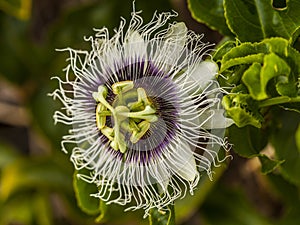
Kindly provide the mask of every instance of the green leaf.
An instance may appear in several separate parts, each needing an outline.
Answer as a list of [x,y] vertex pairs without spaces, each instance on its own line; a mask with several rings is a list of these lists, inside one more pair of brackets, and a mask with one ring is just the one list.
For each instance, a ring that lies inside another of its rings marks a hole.
[[296,186],[286,180],[279,174],[278,174],[270,173],[272,174],[268,174],[268,178],[269,182],[271,185],[272,191],[276,191],[277,196],[280,198],[283,203],[283,215],[281,216],[276,224],[279,225],[293,225],[298,224],[300,223],[300,219],[299,215],[300,211],[300,204],[299,187]]
[[182,199],[176,200],[175,204],[176,218],[177,223],[180,224],[188,219],[193,216],[203,203],[225,171],[226,171],[227,167],[227,162],[223,162],[220,166],[213,168],[213,180],[210,180],[208,176],[203,176],[200,180],[196,190],[195,190],[193,195],[187,195]]
[[254,205],[249,202],[245,193],[241,189],[235,188],[228,188],[223,185],[220,185],[215,187],[211,194],[209,195],[204,204],[201,208],[201,219],[207,223],[202,224],[223,225],[269,225],[274,224],[266,218],[259,212],[257,210]]
[[272,133],[271,138],[271,142],[275,149],[276,154],[279,160],[285,160],[285,162],[280,166],[280,170],[282,174],[286,179],[295,184],[300,186],[300,178],[299,174],[300,168],[300,152],[297,147],[298,140],[296,141],[297,136],[296,132],[299,126],[300,122],[300,116],[298,113],[281,110],[279,110],[273,113],[276,119],[277,125],[276,129]]
[[[231,91],[233,93],[248,93],[247,88],[246,89],[245,85],[241,84],[241,78],[246,69],[250,66],[246,65],[238,65],[240,66],[235,66],[234,68],[226,70],[227,71],[222,72],[222,74],[217,77],[218,81],[222,87],[227,87],[232,88]],[[240,88],[244,90],[238,90],[236,89],[241,89]]]
[[264,56],[271,53],[275,53],[279,57],[285,61],[291,67],[295,81],[300,72],[300,65],[298,65],[300,58],[300,53],[296,50],[291,47],[288,41],[282,38],[269,38],[271,39],[266,39],[261,42],[257,43],[243,43],[235,47],[230,49],[223,57],[221,61],[221,66],[220,73],[234,66],[244,64],[251,64],[255,62],[263,64]]
[[260,21],[254,0],[243,1],[235,0],[224,0],[224,5],[225,15],[226,21],[231,31],[243,42],[249,41],[252,42],[261,40],[265,37],[261,26]]
[[[26,194],[22,193],[22,194],[15,196],[7,202],[5,202],[4,207],[0,207],[0,224],[3,225],[12,224],[13,221],[16,224],[30,225],[34,224],[34,212],[33,195],[29,193]],[[1,206],[2,205],[2,201],[0,205]]]
[[[300,76],[300,53],[290,46],[289,42],[282,38],[270,38],[258,43],[243,43],[238,46],[231,48],[228,52],[224,54],[221,60],[221,70],[222,76],[217,77],[222,86],[233,86],[240,87],[242,82],[246,88],[242,92],[237,88],[233,88],[229,97],[225,96],[223,100],[223,104],[228,111],[229,116],[236,119],[235,121],[239,127],[250,124],[259,128],[262,116],[259,108],[274,105],[281,105],[287,109],[300,112],[299,101],[299,89],[298,84]],[[253,118],[258,121],[252,120]]]
[[162,211],[157,209],[158,208],[154,208],[150,210],[149,221],[149,225],[175,225],[175,216],[174,205],[170,204],[167,208]]
[[282,164],[284,160],[271,159],[265,155],[260,153],[266,146],[268,142],[268,136],[266,132],[262,129],[258,129],[252,126],[248,126],[241,128],[235,126],[231,126],[228,130],[228,135],[230,143],[233,144],[233,150],[238,154],[243,157],[250,158],[258,157],[261,163],[261,171],[264,175],[272,172]]
[[[224,59],[222,64],[221,71],[223,71],[231,67],[242,64],[263,63],[264,54],[262,53],[258,53],[256,54],[248,55],[243,57],[239,57],[228,60]],[[226,54],[224,58],[227,56]]]
[[[39,84],[43,87],[35,91],[34,95],[31,98],[29,104],[31,114],[35,120],[33,122],[36,127],[50,140],[52,141],[52,145],[54,145],[54,148],[58,150],[61,149],[61,145],[60,141],[62,136],[67,133],[68,128],[70,127],[60,123],[54,124],[53,113],[57,110],[63,105],[57,101],[52,101],[54,100],[50,97],[46,95],[54,91],[54,86],[58,83],[53,81],[46,84]],[[49,86],[53,84],[53,87]]]
[[18,18],[23,20],[27,20],[30,16],[31,12],[31,4],[32,4],[31,0],[16,0],[12,1],[4,0],[0,0],[0,9],[1,9],[8,14],[12,15]]
[[243,157],[251,158],[254,157],[258,156],[261,150],[266,146],[267,142],[267,136],[265,132],[261,129],[256,128],[252,126],[248,126],[241,128],[236,127],[238,126],[231,126],[228,130],[228,134],[229,142],[234,145],[233,146],[233,150],[238,154]]
[[260,114],[258,110],[258,106],[256,102],[252,99],[250,97],[248,94],[238,94],[232,93],[223,97],[222,102],[222,104],[228,116],[233,119],[235,123],[238,127],[242,127],[247,125],[251,125],[260,128],[263,121],[263,117]]
[[100,223],[105,221],[106,219],[106,218],[108,207],[105,202],[100,200],[99,210],[100,214],[95,220],[95,222]]
[[234,41],[229,40],[229,41],[224,42],[224,43],[217,47],[217,48],[213,53],[213,61],[217,62],[221,60],[226,53],[233,48],[236,47],[237,43]]
[[[2,31],[0,37],[0,47],[1,51],[0,60],[0,76],[3,76],[11,82],[18,84],[22,84],[26,82],[29,78],[31,74],[28,66],[26,62],[30,61],[34,57],[32,54],[32,48],[31,44],[28,40],[28,36],[25,30],[28,28],[29,24],[23,21],[20,21],[13,18],[9,17],[4,14],[0,13],[0,30]],[[28,57],[29,51],[31,57]]]
[[86,174],[90,172],[88,171],[82,171],[84,170],[79,171],[75,170],[73,180],[73,185],[76,196],[76,197],[78,204],[82,211],[90,215],[96,215],[100,213],[100,199],[96,198],[89,195],[94,194],[98,192],[97,186],[95,184],[86,182],[78,177],[78,174]]
[[300,126],[299,124],[297,131],[296,132],[296,136],[295,134],[297,148],[299,153],[300,153]]
[[4,168],[7,165],[18,159],[19,159],[20,155],[10,146],[1,142],[0,143],[0,169]]
[[[254,63],[250,66],[248,70],[246,70],[242,78],[242,80],[247,87],[252,98],[258,100],[262,100],[268,98],[268,95],[266,91],[268,82],[273,78],[277,76],[283,76],[287,77],[290,73],[291,69],[290,68],[285,61],[278,56],[274,53],[271,53],[264,56],[263,68],[259,63]],[[288,78],[285,79],[288,80]]]
[[268,174],[272,172],[277,168],[283,163],[284,163],[284,160],[281,160],[271,159],[267,156],[263,154],[259,154],[258,156],[262,165],[261,170],[262,173],[264,174]]
[[188,6],[193,18],[195,19],[199,22],[204,23],[212,29],[219,31],[222,34],[226,36],[232,36],[231,32],[228,28],[224,15],[223,2],[223,0],[209,0],[211,1],[203,0],[188,0]]
[[231,31],[243,42],[249,41],[251,42],[260,41],[265,38],[277,36],[291,40],[295,39],[295,32],[300,28],[300,20],[299,16],[300,4],[298,0],[291,0],[287,1],[287,7],[283,9],[274,8],[272,4],[273,1],[257,0],[249,0],[245,1],[235,0],[224,0],[224,8],[226,21]]
[[40,225],[52,225],[54,221],[53,222],[53,217],[51,209],[51,206],[48,197],[49,199],[49,196],[41,192],[42,193],[37,193],[34,197],[34,202],[33,202],[35,207],[34,209],[36,220],[38,221],[37,224]]
[[262,63],[264,54],[268,52],[267,46],[262,44],[243,43],[229,50],[223,57],[221,61],[221,67],[220,72],[222,72],[233,66],[239,65],[242,64],[251,64],[255,62],[260,63]]

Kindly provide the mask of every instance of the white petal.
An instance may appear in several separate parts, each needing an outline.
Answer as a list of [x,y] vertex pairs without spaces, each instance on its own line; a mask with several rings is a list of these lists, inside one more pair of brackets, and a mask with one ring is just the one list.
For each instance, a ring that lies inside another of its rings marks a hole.
[[170,166],[173,171],[178,175],[184,179],[188,181],[193,181],[197,175],[198,174],[197,170],[196,163],[193,153],[190,147],[187,143],[182,140],[178,140],[180,143],[176,150],[172,155],[170,159]]
[[209,61],[204,61],[195,66],[194,70],[191,72],[190,77],[192,81],[198,83],[201,87],[201,89],[204,89],[212,79],[213,81],[218,72],[218,66],[215,62]]
[[136,31],[133,31],[129,32],[128,30],[128,33],[125,39],[124,48],[125,55],[129,57],[134,57],[138,56],[140,58],[145,58],[146,56],[147,50],[147,46],[142,36]]
[[226,128],[232,125],[234,122],[233,120],[225,117],[224,114],[225,109],[213,109],[215,110],[211,110],[203,112],[200,117],[200,122],[202,127],[206,129],[219,129]]
[[153,42],[153,46],[157,46],[157,48],[152,58],[154,58],[156,62],[160,63],[163,62],[164,66],[173,66],[178,65],[181,63],[180,59],[186,57],[182,57],[182,54],[184,54],[183,50],[185,46],[187,39],[187,32],[188,32],[187,28],[183,22],[181,23],[177,23],[171,26],[167,33],[166,33],[162,42],[157,42],[155,39],[155,45]]
[[185,44],[186,43],[188,30],[185,24],[186,23],[181,22],[179,23],[177,23],[171,26],[168,32],[165,36],[165,38],[167,42],[171,42],[177,45],[178,46],[182,46],[182,48]]
[[160,162],[156,164],[156,169],[155,171],[160,175],[156,176],[156,179],[159,185],[158,184],[158,189],[160,193],[164,193],[167,192],[168,185],[171,178],[171,174],[167,171],[166,167],[165,162]]

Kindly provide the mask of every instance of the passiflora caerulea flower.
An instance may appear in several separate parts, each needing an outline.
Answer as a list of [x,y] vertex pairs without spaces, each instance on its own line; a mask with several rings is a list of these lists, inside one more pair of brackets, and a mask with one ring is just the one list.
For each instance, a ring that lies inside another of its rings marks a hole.
[[[91,45],[91,51],[74,50],[70,48],[64,49],[70,53],[65,80],[59,79],[59,88],[51,95],[60,99],[64,106],[61,111],[54,112],[54,121],[73,126],[63,138],[62,143],[63,152],[71,151],[71,158],[76,170],[88,169],[91,173],[78,175],[80,179],[97,185],[99,192],[92,195],[109,203],[117,203],[123,205],[131,203],[129,209],[143,208],[147,211],[154,207],[161,209],[178,198],[184,197],[188,190],[191,194],[198,183],[201,171],[206,171],[211,178],[211,166],[219,164],[218,151],[221,147],[228,150],[229,145],[223,137],[222,129],[232,123],[223,116],[224,111],[220,107],[222,91],[215,79],[218,69],[217,65],[211,61],[204,61],[210,46],[201,41],[202,36],[189,31],[183,23],[173,23],[166,26],[167,22],[176,13],[167,13],[155,14],[151,21],[145,25],[138,12],[134,12],[126,30],[126,24],[124,19],[111,38],[106,28],[96,30],[96,36],[87,38]],[[68,144],[75,145],[67,150]]]

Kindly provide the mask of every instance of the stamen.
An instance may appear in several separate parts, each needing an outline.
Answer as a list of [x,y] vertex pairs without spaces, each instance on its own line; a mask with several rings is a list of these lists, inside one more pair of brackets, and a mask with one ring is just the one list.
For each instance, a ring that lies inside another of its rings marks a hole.
[[116,130],[115,128],[115,135],[114,139],[110,144],[111,147],[115,150],[120,150],[121,153],[125,153],[127,148],[127,145],[126,144],[124,135],[119,131],[119,127],[117,126],[115,126]]
[[113,141],[114,139],[114,130],[111,128],[106,126],[101,129],[102,134],[106,136],[110,141]]
[[149,101],[145,91],[143,88],[137,88],[138,101],[133,103],[129,103],[128,106],[131,110],[136,111],[142,107],[146,107],[144,106],[149,105],[151,104],[150,101]]
[[134,118],[148,120],[146,121],[152,122],[156,122],[158,119],[156,115],[155,114],[156,110],[151,107],[152,106],[146,105],[145,109],[141,111],[137,112],[120,113],[120,115],[126,116],[130,118]]
[[138,124],[139,131],[134,131],[131,137],[130,136],[130,141],[133,143],[137,143],[145,134],[149,129],[150,127],[150,123],[148,121],[144,121]]
[[132,89],[133,89],[134,86],[133,81],[122,81],[120,82],[115,83],[112,85],[112,89],[113,93],[117,95],[123,93]]
[[106,87],[104,85],[100,85],[98,88],[98,92],[94,92],[93,95],[93,97],[96,101],[101,103],[113,113],[114,113],[114,109],[113,108],[106,100],[107,95],[108,91]]
[[99,130],[100,130],[105,127],[106,121],[106,114],[108,114],[103,112],[107,112],[111,113],[105,109],[107,109],[102,103],[98,103],[96,110],[96,123]]

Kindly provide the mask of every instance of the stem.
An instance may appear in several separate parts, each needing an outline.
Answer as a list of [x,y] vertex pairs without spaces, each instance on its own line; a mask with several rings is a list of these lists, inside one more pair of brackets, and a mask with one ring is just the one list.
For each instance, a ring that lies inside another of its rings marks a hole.
[[259,106],[259,108],[275,105],[287,103],[300,102],[300,96],[292,98],[285,96],[279,96],[281,97],[276,97],[269,99],[261,101],[258,106]]

